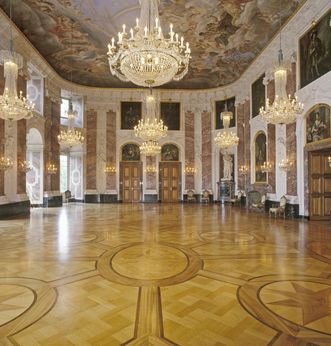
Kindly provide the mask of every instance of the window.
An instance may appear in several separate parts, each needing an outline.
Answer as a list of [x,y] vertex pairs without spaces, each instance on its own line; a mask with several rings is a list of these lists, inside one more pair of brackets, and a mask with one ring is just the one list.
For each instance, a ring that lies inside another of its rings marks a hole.
[[63,98],[62,97],[61,106],[61,118],[65,118],[67,119],[68,117],[67,112],[69,108],[69,99]]
[[66,155],[60,155],[60,192],[62,193],[68,190],[68,182],[69,184],[68,177],[68,156]]

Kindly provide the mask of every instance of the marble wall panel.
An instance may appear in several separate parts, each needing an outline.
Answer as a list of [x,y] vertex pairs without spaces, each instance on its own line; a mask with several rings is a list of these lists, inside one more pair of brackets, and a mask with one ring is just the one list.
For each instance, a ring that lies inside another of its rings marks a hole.
[[[237,108],[237,134],[239,138],[239,142],[237,150],[237,170],[238,170],[237,174],[238,178],[237,187],[238,190],[242,190],[245,189],[245,181],[244,183],[245,177],[239,173],[239,169],[241,166],[246,164],[245,161],[245,145],[249,145],[245,140],[245,130],[244,109],[244,104],[238,104],[236,110]],[[222,172],[221,169],[220,172]]]
[[[293,163],[292,168],[287,174],[287,195],[297,196],[297,166],[296,162],[297,154],[296,156],[297,150],[296,127],[295,123],[286,125],[286,148],[287,156]],[[294,62],[291,67],[291,71],[288,73],[287,88],[287,93],[293,96],[296,90],[296,65]]]
[[[195,166],[195,158],[194,135],[194,113],[188,110],[185,114],[185,159],[186,163],[190,166]],[[193,175],[185,175],[185,188],[186,190],[195,188],[195,176]]]
[[[106,160],[107,164],[117,165],[116,164],[116,112],[112,111],[107,112],[106,128],[107,126],[106,133]],[[106,183],[106,189],[109,190],[115,190],[116,188],[116,174],[107,174]]]
[[[250,172],[252,168],[249,164],[251,161],[251,149],[250,142],[251,144],[250,117],[250,100],[246,100],[244,104],[243,105],[244,118],[245,130],[245,153],[246,163],[249,167]],[[248,174],[244,180],[246,180],[246,187],[251,184],[251,174]]]
[[93,110],[88,110],[86,114],[86,173],[86,190],[96,190],[96,172],[97,156],[96,158],[97,152],[96,147],[97,137],[97,112]]
[[[269,191],[271,193],[275,193],[276,189],[276,134],[276,129],[275,125],[271,124],[268,124],[268,160],[272,165],[272,171],[268,173],[268,177]],[[268,97],[270,103],[272,104],[274,102],[275,98],[275,81],[273,80],[268,83],[267,88],[267,99]]]
[[207,111],[203,111],[202,114],[202,189],[212,190],[212,148],[211,127],[211,113]]
[[[158,173],[154,172],[156,173],[146,173],[146,189],[150,189],[154,190],[157,189],[157,185],[156,174]],[[146,158],[146,166],[151,166],[156,167],[156,157],[152,157],[148,156]]]

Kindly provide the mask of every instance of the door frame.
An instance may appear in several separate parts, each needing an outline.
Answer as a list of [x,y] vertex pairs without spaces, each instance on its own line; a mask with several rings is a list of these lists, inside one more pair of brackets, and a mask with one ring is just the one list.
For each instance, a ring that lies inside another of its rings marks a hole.
[[[159,164],[159,201],[162,203],[177,203],[181,201],[182,191],[182,163],[179,161],[160,161]],[[163,166],[167,166],[166,165],[172,166],[177,165],[178,167],[178,196],[177,201],[171,202],[163,202],[162,198],[163,198],[162,190]]]
[[120,193],[120,201],[123,202],[123,188],[124,190],[123,181],[123,166],[137,166],[139,167],[139,171],[140,189],[140,196],[139,201],[130,203],[138,203],[142,202],[142,197],[143,193],[142,188],[142,165],[142,161],[121,161],[120,164],[120,173],[119,177]]

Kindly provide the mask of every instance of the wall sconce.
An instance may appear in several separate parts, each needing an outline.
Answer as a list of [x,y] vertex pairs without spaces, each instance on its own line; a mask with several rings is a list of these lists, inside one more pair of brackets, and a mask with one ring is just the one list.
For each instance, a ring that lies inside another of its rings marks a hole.
[[26,173],[32,170],[32,166],[30,162],[24,161],[20,163],[19,164],[19,170],[22,172]]
[[47,172],[49,175],[53,175],[57,174],[58,169],[55,164],[51,164],[51,162],[47,167]]
[[13,160],[7,157],[1,157],[0,160],[0,171],[5,171],[12,168],[14,164]]
[[328,162],[330,169],[331,167],[331,156],[329,156],[328,158]]
[[112,164],[107,164],[104,170],[105,173],[108,174],[115,174],[116,172],[116,167]]
[[272,164],[270,162],[266,161],[261,167],[262,174],[263,173],[268,173],[272,171]]
[[291,170],[293,166],[293,162],[287,158],[286,159],[282,159],[280,163],[279,164],[279,169],[285,172],[289,172]]
[[146,165],[145,172],[148,173],[155,173],[157,172],[157,168],[155,166],[149,165],[147,167]]
[[239,167],[239,174],[245,176],[249,173],[249,167],[245,165],[243,165]]
[[184,173],[187,175],[195,175],[197,171],[195,167],[190,165],[187,165],[184,170]]

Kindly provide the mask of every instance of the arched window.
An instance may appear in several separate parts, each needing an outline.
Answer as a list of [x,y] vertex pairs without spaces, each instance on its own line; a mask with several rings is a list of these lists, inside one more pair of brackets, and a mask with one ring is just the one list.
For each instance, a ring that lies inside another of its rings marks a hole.
[[254,159],[255,165],[255,182],[258,183],[266,183],[267,181],[267,173],[263,172],[262,172],[261,168],[263,164],[267,161],[267,152],[266,135],[264,132],[260,132],[256,135],[255,139],[254,148],[255,155]]

